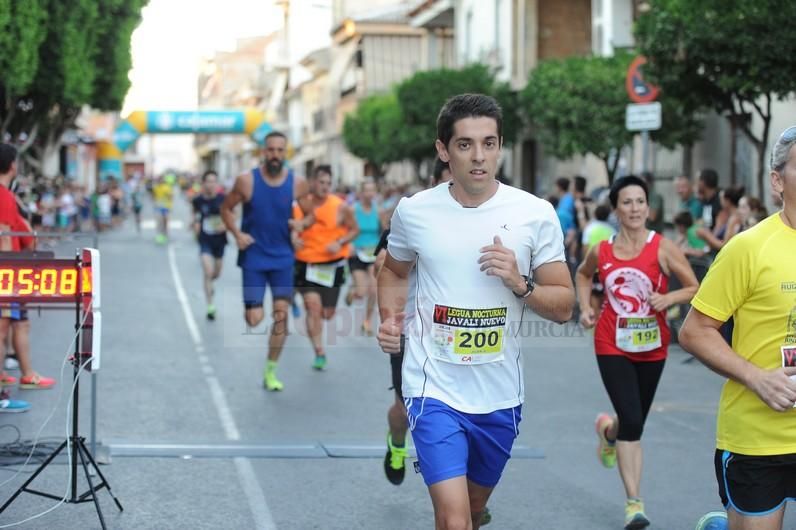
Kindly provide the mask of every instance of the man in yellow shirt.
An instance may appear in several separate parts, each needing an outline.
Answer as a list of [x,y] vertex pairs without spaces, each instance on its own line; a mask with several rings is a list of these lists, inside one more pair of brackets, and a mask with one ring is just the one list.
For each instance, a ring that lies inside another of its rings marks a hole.
[[163,176],[162,180],[153,189],[154,200],[158,215],[158,233],[156,236],[156,242],[160,244],[165,244],[168,239],[168,223],[170,211],[173,205],[173,189],[176,179],[174,175],[169,173]]
[[[796,500],[796,322],[796,178],[796,125],[784,131],[771,151],[771,188],[783,198],[783,210],[733,238],[720,252],[692,302],[693,308],[680,331],[680,344],[714,371],[728,378],[721,395],[717,420],[717,447],[715,465],[721,500],[727,509],[731,530],[781,530],[785,501]],[[731,347],[723,341],[718,328],[732,316],[735,323]]]

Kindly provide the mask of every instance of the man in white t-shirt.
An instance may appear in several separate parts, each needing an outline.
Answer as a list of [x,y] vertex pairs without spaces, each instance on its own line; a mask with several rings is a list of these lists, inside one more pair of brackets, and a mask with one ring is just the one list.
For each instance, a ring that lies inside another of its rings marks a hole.
[[[564,258],[563,237],[555,211],[548,202],[495,180],[502,143],[502,112],[496,101],[487,95],[467,94],[450,98],[438,115],[436,147],[441,160],[449,164],[453,177],[450,185],[441,185],[400,201],[392,217],[387,256],[378,281],[378,300],[382,321],[378,337],[382,350],[393,355],[400,353],[403,322],[407,313],[414,315],[406,329],[402,388],[420,468],[431,495],[437,527],[464,527],[469,518],[475,530],[480,526],[483,509],[510,456],[511,447],[517,435],[524,393],[518,330],[526,306],[545,318],[564,323],[571,317],[575,294]],[[411,307],[407,306],[407,279],[411,272],[416,279]]]

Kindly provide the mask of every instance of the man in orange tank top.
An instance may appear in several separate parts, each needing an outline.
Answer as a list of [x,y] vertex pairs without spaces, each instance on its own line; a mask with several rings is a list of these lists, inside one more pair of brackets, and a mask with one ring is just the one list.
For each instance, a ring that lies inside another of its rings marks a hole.
[[[323,320],[329,320],[334,317],[341,287],[345,280],[344,265],[351,252],[350,242],[358,236],[359,230],[351,207],[338,197],[330,193],[332,184],[332,171],[329,165],[320,165],[315,168],[309,180],[310,194],[312,201],[314,222],[305,228],[304,223],[296,222],[291,235],[296,257],[294,283],[296,290],[302,294],[306,311],[307,331],[315,353],[314,369],[323,370],[326,364],[326,356],[322,340]],[[300,221],[304,216],[301,208],[294,205],[294,219]]]

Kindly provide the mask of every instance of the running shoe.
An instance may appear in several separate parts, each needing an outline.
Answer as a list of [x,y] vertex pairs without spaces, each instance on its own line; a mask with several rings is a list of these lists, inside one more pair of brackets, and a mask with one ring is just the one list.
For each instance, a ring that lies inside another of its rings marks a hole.
[[487,525],[491,522],[492,518],[491,513],[488,507],[485,507],[482,513],[482,516],[480,525],[483,526]]
[[52,378],[41,376],[37,374],[31,376],[20,378],[20,389],[48,389],[55,385],[56,381]]
[[11,386],[17,384],[17,378],[6,373],[5,371],[0,374],[0,386]]
[[17,413],[24,412],[30,409],[30,405],[28,402],[21,400],[11,400],[7,391],[2,391],[0,394],[0,413]]
[[19,363],[16,358],[7,355],[5,359],[4,366],[5,370],[18,370],[19,368]]
[[155,238],[155,242],[162,245],[167,243],[168,239],[166,238],[168,237],[163,234],[157,234]]
[[392,443],[391,434],[388,433],[387,442],[387,450],[384,461],[384,468],[388,481],[394,485],[399,485],[403,482],[405,475],[405,460],[408,456],[408,452],[406,446],[398,447]]
[[316,355],[315,360],[312,367],[316,370],[321,371],[325,369],[327,363],[326,356],[324,355]]
[[216,310],[215,306],[213,304],[209,304],[207,307],[207,319],[211,321],[215,320]]
[[265,388],[269,391],[281,391],[284,387],[283,382],[279,381],[274,370],[266,370],[264,377],[263,384]]
[[644,505],[641,499],[637,498],[630,498],[626,500],[625,513],[625,530],[639,530],[645,528],[651,524],[644,512]]
[[616,466],[617,457],[616,452],[615,441],[608,440],[606,436],[606,430],[612,425],[613,421],[612,416],[606,413],[600,413],[597,417],[595,423],[595,429],[599,440],[597,450],[598,458],[603,466],[607,468],[612,468]]

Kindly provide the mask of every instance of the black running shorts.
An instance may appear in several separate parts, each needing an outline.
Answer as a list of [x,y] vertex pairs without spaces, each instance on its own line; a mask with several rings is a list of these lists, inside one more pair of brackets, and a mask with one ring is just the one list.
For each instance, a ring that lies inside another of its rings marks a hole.
[[743,455],[722,450],[716,450],[714,460],[720,498],[726,509],[733,509],[743,515],[762,516],[778,509],[788,500],[796,500],[796,454],[764,456],[755,456]]

